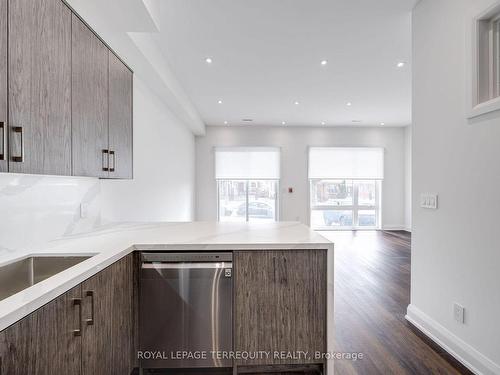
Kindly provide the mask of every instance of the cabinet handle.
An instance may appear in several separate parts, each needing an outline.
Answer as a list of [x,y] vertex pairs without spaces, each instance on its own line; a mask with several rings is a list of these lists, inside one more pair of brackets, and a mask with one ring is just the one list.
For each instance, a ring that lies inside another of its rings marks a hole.
[[284,284],[288,284],[288,277],[287,260],[285,256],[283,259],[283,275],[281,279],[280,278],[280,283]]
[[114,172],[115,170],[116,159],[115,155],[115,151],[111,151],[109,152],[110,158],[112,161],[112,165],[110,161],[110,165],[109,163],[110,167],[109,170],[110,172]]
[[102,170],[105,171],[109,171],[109,151],[104,149],[102,151]]
[[78,306],[79,314],[78,313],[79,318],[78,328],[74,330],[73,331],[74,336],[81,336],[82,330],[82,309],[81,302],[82,302],[80,298],[74,298],[73,301],[73,306]]
[[94,292],[92,291],[87,291],[86,294],[86,296],[91,298],[91,316],[88,320],[87,318],[86,320],[87,325],[93,325],[94,323]]
[[19,134],[20,136],[21,148],[21,152],[20,156],[12,156],[12,161],[17,162],[23,163],[24,161],[24,134],[23,127],[17,126],[13,127],[12,128],[13,132]]
[[2,150],[0,154],[0,161],[4,161],[5,160],[6,146],[6,139],[5,124],[2,120],[0,123],[0,129],[2,133],[2,137],[0,141],[2,146]]
[[273,257],[273,282],[276,283],[276,257]]

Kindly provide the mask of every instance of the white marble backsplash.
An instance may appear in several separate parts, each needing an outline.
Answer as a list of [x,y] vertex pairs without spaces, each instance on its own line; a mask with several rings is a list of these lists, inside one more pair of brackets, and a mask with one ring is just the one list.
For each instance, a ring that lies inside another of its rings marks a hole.
[[[50,240],[63,236],[93,229],[101,224],[100,187],[100,180],[95,178],[47,176],[0,173],[0,257],[9,253],[25,251],[37,252],[37,247]],[[80,215],[80,203],[87,203],[87,216],[82,219]]]

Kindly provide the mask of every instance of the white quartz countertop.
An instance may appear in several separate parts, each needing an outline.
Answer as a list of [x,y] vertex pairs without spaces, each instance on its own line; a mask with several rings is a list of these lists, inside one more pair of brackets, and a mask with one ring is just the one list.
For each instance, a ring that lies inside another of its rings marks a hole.
[[95,254],[94,256],[74,266],[12,296],[0,301],[0,331],[4,329],[103,269],[134,250],[145,251],[186,251],[190,250],[205,251],[232,250],[295,249],[323,249],[334,250],[332,243],[303,224],[292,222],[264,223],[235,223],[191,222],[189,223],[126,223],[104,226],[90,232],[65,237],[51,241],[37,248],[6,255],[0,258],[0,267],[7,264],[30,255],[78,255]]

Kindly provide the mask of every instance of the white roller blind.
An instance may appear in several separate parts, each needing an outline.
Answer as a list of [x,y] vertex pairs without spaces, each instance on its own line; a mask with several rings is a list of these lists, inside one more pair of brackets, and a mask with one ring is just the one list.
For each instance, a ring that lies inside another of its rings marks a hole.
[[340,147],[311,147],[309,150],[309,179],[316,179],[384,179],[384,148]]
[[216,179],[280,179],[280,149],[272,147],[217,147],[215,150],[215,175]]

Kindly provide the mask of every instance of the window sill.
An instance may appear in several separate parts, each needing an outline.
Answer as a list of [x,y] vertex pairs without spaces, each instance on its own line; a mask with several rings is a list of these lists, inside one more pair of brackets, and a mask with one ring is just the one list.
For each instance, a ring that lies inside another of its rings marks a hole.
[[472,108],[468,116],[468,119],[473,119],[487,114],[492,112],[499,111],[500,111],[500,97],[493,99],[483,103],[479,104]]

